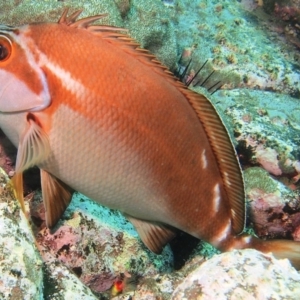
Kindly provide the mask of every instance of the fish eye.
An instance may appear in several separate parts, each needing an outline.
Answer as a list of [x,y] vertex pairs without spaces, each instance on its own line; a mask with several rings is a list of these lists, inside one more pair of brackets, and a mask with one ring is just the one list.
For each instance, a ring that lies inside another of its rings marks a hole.
[[0,35],[0,62],[6,61],[10,56],[12,51],[12,46],[11,42],[6,36],[2,35]]

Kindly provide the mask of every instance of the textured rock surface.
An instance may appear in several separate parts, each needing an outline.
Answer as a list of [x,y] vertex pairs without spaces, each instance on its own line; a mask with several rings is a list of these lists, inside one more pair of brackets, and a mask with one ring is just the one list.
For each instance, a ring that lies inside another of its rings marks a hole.
[[265,299],[292,299],[296,300],[300,298],[300,275],[292,268],[287,260],[277,260],[270,256],[266,255],[254,250],[248,250],[238,251],[234,251],[217,255],[204,263],[198,268],[186,277],[184,281],[176,288],[171,298],[173,300],[189,300],[196,299],[207,300],[216,299],[220,300],[233,299],[266,300]]
[[244,168],[246,195],[249,206],[250,219],[260,237],[281,238],[292,238],[299,241],[300,213],[300,203],[299,192],[300,182],[299,178],[300,174],[299,164],[300,154],[299,150],[300,118],[299,104],[296,99],[286,95],[260,91],[239,89],[228,91],[219,91],[211,97],[229,130],[232,135],[232,139],[237,146],[237,152],[241,163]]
[[78,300],[95,300],[100,299],[93,294],[91,290],[84,285],[73,272],[69,270],[66,266],[62,264],[57,260],[53,260],[52,262],[48,261],[44,269],[44,274],[45,278],[44,285],[44,299],[51,300],[63,300],[67,299]]
[[[224,89],[243,87],[274,91],[278,93],[241,89],[219,91],[210,97],[222,115],[232,137],[238,147],[238,154],[243,165],[248,168],[245,172],[247,196],[252,210],[252,221],[261,236],[291,237],[300,242],[300,226],[298,222],[300,210],[299,185],[300,171],[299,133],[300,125],[299,94],[299,52],[293,50],[282,37],[284,27],[258,14],[259,9],[253,0],[232,1],[191,1],[129,0],[87,1],[71,0],[63,1],[9,0],[1,5],[0,22],[14,25],[37,21],[57,21],[64,7],[68,6],[74,9],[84,8],[83,17],[105,12],[110,13],[105,23],[129,28],[131,35],[153,52],[166,64],[170,66],[176,61],[177,54],[185,48],[191,49],[188,59],[193,58],[194,72],[209,58],[205,69],[200,75],[205,78],[214,68],[213,82],[220,79],[225,83]],[[46,265],[44,269],[44,299],[96,299],[92,293],[82,282],[98,293],[96,298],[111,299],[110,287],[127,273],[133,277],[124,290],[116,299],[169,299],[177,285],[192,270],[201,263],[201,254],[194,253],[196,261],[187,261],[185,268],[177,272],[172,272],[173,257],[168,247],[162,257],[152,255],[144,248],[129,224],[117,213],[99,206],[77,194],[55,231],[51,233],[43,228],[43,208],[40,202],[40,195],[36,192],[30,205],[36,239]],[[23,229],[7,232],[3,230],[16,228],[18,222],[26,229],[25,221],[11,222],[12,218],[19,216],[19,206],[12,206],[11,197],[1,202],[0,222],[9,222],[9,226],[0,228],[1,254],[0,299],[39,299],[43,285],[39,257],[34,249],[32,236],[30,244],[30,273],[24,264],[19,265],[22,249],[10,246],[13,238],[17,245],[27,233],[23,234]],[[253,263],[253,267],[243,263],[246,256],[239,251],[207,261],[208,269],[198,277],[215,272],[215,277],[222,279],[222,265],[227,264],[228,285],[237,298],[249,296],[250,291],[259,291],[262,284],[272,292],[278,287],[286,290],[282,297],[274,295],[274,299],[289,299],[290,291],[294,292],[290,299],[299,299],[299,286],[283,278],[288,273],[287,279],[294,276],[299,281],[294,270],[282,261],[275,269],[264,255],[252,254],[248,261]],[[174,294],[174,299],[183,293],[187,299],[201,298],[202,291],[197,284],[187,290],[182,286],[187,284],[188,279]],[[279,274],[276,281],[272,276],[261,282],[251,276],[254,266],[262,271]],[[0,156],[0,163],[9,172],[13,171],[14,157]],[[219,287],[217,282],[206,279],[206,291]],[[40,285],[34,282],[33,272],[37,275]],[[187,244],[183,243],[177,247],[186,248]],[[245,283],[253,279],[251,287]],[[20,283],[26,290],[18,288]],[[213,83],[208,80],[207,88]],[[281,93],[289,93],[293,98]],[[235,269],[233,263],[239,263]],[[238,269],[242,269],[243,273],[238,273]],[[25,242],[24,249],[29,245]]]
[[[281,34],[283,30],[281,25],[263,12],[260,7],[252,11],[246,10],[242,4],[237,1],[228,0],[222,1],[195,1],[183,0],[178,2],[176,9],[178,15],[177,19],[180,29],[177,34],[178,45],[181,51],[188,46],[194,48],[192,69],[196,71],[208,58],[208,62],[199,75],[201,82],[209,75],[211,71],[215,70],[214,76],[205,84],[206,88],[212,86],[214,82],[221,80],[225,84],[224,89],[230,89],[236,87],[245,87],[263,90],[268,90],[295,95],[299,95],[299,73],[295,67],[299,65],[299,54],[295,47],[286,41]],[[255,2],[250,0],[248,2]]]
[[283,184],[275,180],[264,170],[258,167],[253,167],[245,170],[244,175],[246,186],[246,195],[248,202],[248,212],[252,223],[256,233],[260,238],[292,238],[299,242],[300,216],[299,198],[297,192],[292,191]]
[[299,104],[296,99],[286,95],[260,91],[241,89],[218,92],[211,97],[229,130],[236,145],[240,160],[243,166],[252,166],[259,165],[273,175],[277,176],[292,189],[297,189],[297,175],[300,173],[298,168],[300,155],[299,146],[300,122],[300,115]]
[[34,238],[28,223],[17,202],[12,196],[7,187],[7,176],[1,168],[0,171],[0,299],[23,300],[32,300],[43,299],[43,282],[42,261],[34,243]]
[[162,255],[155,255],[146,249],[137,237],[137,234],[132,225],[118,212],[106,208],[99,205],[80,194],[75,194],[70,205],[52,233],[44,227],[43,218],[43,206],[41,202],[40,194],[37,193],[31,200],[31,212],[35,217],[35,223],[38,226],[34,229],[38,247],[44,260],[52,265],[54,261],[58,261],[72,270],[83,283],[96,293],[104,292],[110,289],[115,281],[125,273],[128,273],[135,277],[143,276],[150,277],[162,272],[171,272],[173,264],[173,257],[169,247],[165,248]]
[[[65,7],[70,7],[72,11],[83,9],[82,17],[106,13],[109,15],[101,21],[103,23],[126,28],[130,30],[130,35],[138,41],[144,47],[156,54],[158,58],[168,66],[172,66],[177,56],[175,31],[173,23],[171,21],[174,15],[174,11],[167,9],[161,0],[146,1],[134,0],[109,0],[103,1],[93,0],[87,1],[79,0],[57,1],[39,1],[33,0],[21,1],[10,0],[6,1],[5,5],[1,5],[0,18],[0,23],[14,25],[25,24],[35,22],[43,22],[48,21],[57,22],[60,17],[62,12]],[[112,66],[112,72],[114,67],[118,66]]]

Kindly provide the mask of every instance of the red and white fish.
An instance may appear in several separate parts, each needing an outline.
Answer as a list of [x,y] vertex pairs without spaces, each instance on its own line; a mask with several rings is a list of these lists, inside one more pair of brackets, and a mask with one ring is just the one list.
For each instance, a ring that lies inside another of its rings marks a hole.
[[65,10],[58,23],[39,23],[18,27],[0,26],[0,126],[4,132],[18,148],[15,183],[17,191],[21,195],[22,172],[35,165],[41,169],[42,192],[46,211],[46,222],[48,227],[54,227],[71,200],[72,191],[76,190],[102,204],[123,212],[134,225],[146,246],[154,252],[160,252],[162,248],[176,233],[178,229],[210,243],[224,252],[234,248],[253,248],[266,252],[273,252],[276,257],[288,257],[296,267],[300,268],[300,243],[285,240],[263,241],[248,235],[242,235],[245,219],[244,185],[241,171],[228,133],[211,103],[206,97],[190,91],[150,54],[118,28],[91,24],[104,16],[100,15],[76,21],[80,11],[67,16],[69,10]]

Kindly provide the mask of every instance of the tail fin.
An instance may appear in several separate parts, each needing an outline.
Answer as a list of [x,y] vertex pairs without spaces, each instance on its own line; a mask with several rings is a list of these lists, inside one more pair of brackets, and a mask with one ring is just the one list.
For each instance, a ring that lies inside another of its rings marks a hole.
[[226,239],[223,244],[218,247],[221,251],[228,251],[234,249],[241,249],[252,248],[265,253],[271,253],[278,259],[288,258],[295,269],[300,270],[300,242],[297,242],[289,240],[265,240],[259,239],[253,236],[247,235],[241,235],[239,236],[233,236],[232,238]]
[[285,258],[289,259],[294,268],[295,268],[300,271],[300,242],[297,242],[289,240],[263,240],[253,237],[251,239],[251,248],[253,248],[265,253],[272,252],[272,253],[275,257],[279,259],[283,259]]

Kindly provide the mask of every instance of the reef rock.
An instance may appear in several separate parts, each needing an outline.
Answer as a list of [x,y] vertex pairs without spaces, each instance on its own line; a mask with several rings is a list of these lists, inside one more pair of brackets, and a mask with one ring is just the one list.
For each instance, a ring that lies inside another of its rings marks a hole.
[[[161,255],[156,255],[147,250],[138,237],[136,232],[131,224],[118,212],[104,207],[87,198],[81,194],[75,193],[69,206],[61,219],[53,231],[46,230],[44,220],[44,209],[40,193],[35,193],[30,202],[30,213],[33,217],[35,225],[34,230],[38,249],[39,249],[45,263],[51,267],[56,261],[65,266],[75,274],[80,280],[84,284],[97,294],[109,291],[116,281],[123,278],[125,273],[133,279],[141,276],[150,277],[154,276],[162,272],[171,272],[173,264],[173,256],[169,247],[166,247]],[[134,285],[130,286],[134,289]]]
[[[146,0],[109,0],[101,1],[97,0],[87,1],[78,0],[62,1],[43,1],[29,0],[25,1],[19,0],[8,0],[5,4],[1,4],[0,19],[1,24],[13,25],[13,26],[35,22],[57,22],[61,15],[64,8],[70,7],[70,12],[81,9],[83,9],[81,17],[84,17],[106,13],[108,16],[103,19],[102,23],[112,25],[129,29],[130,36],[134,38],[144,47],[152,51],[162,62],[171,67],[177,59],[177,49],[174,25],[171,21],[174,16],[175,11],[169,9],[163,4],[161,0],[154,0],[150,1]],[[112,66],[112,73],[114,68],[119,66]]]
[[223,119],[234,142],[237,146],[237,150],[241,163],[244,167],[255,166],[259,165],[271,174],[283,181],[292,189],[297,189],[300,183],[299,178],[300,171],[299,152],[300,114],[299,105],[295,99],[287,95],[251,90],[239,89],[228,91],[221,91],[213,95],[212,100]]
[[244,175],[246,186],[246,196],[248,201],[249,213],[250,218],[256,233],[261,238],[292,238],[297,241],[299,241],[300,218],[300,202],[298,194],[288,188],[283,184],[275,180],[264,170],[258,167],[252,167],[245,170]]
[[84,285],[78,278],[75,274],[57,260],[53,260],[51,263],[48,261],[44,269],[44,278],[45,276],[44,285],[44,299],[59,300],[63,299],[82,300],[95,300],[100,299],[93,294],[91,290]]
[[0,299],[23,300],[43,299],[43,282],[42,261],[38,252],[35,246],[34,238],[27,221],[24,215],[21,211],[16,199],[12,195],[12,193],[7,186],[8,177],[1,168],[0,171]]
[[196,299],[207,300],[216,299],[220,300],[233,299],[263,300],[268,299],[285,299],[296,300],[300,299],[300,275],[290,264],[288,260],[277,260],[271,255],[263,254],[255,250],[237,250],[230,252],[217,255],[205,262],[198,268],[187,276],[183,282],[176,288],[171,298],[173,300],[192,300]]

